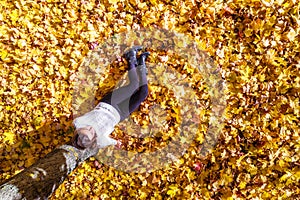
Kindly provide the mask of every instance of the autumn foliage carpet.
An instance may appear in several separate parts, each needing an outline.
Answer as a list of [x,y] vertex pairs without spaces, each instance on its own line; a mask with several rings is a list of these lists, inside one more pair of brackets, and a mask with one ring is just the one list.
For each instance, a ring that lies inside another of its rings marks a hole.
[[[84,57],[99,44],[115,34],[141,28],[158,27],[176,31],[191,36],[197,43],[214,61],[226,83],[226,118],[223,129],[212,152],[200,157],[201,139],[195,140],[182,158],[166,168],[149,173],[127,173],[119,171],[92,158],[77,167],[50,198],[52,199],[181,199],[297,199],[300,194],[300,142],[299,138],[300,110],[299,100],[300,90],[300,45],[299,41],[300,23],[300,3],[295,0],[230,0],[173,1],[107,0],[102,1],[88,0],[42,0],[32,1],[18,0],[14,1],[0,0],[0,128],[0,177],[1,182],[18,173],[60,145],[70,141],[73,131],[72,100],[74,77]],[[139,122],[147,124],[147,103],[164,101],[157,92],[146,100],[138,114],[133,115]],[[112,67],[106,85],[111,88],[124,68]],[[192,73],[174,59],[168,64],[185,74]],[[131,150],[136,150],[135,141],[129,137],[126,142]],[[153,49],[150,62],[160,55]],[[171,98],[168,105],[171,109],[177,105]],[[115,132],[113,137],[120,138],[126,137]],[[118,65],[125,66],[123,61]],[[151,91],[155,91],[154,85]]]

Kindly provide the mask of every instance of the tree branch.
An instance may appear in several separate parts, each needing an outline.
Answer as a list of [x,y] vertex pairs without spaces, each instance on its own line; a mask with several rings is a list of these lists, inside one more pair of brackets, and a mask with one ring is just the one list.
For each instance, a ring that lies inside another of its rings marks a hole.
[[64,145],[54,150],[43,158],[38,161],[34,164],[8,180],[0,186],[0,200],[11,200],[26,199],[30,200],[35,199],[47,199],[59,186],[71,171],[73,171],[79,164],[97,153],[99,149],[95,148],[89,148],[82,150],[76,148],[70,145]]

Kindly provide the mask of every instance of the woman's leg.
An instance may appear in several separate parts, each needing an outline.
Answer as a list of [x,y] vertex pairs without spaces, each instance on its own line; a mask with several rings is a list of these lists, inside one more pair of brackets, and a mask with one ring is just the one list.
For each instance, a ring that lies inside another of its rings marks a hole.
[[141,86],[137,92],[130,98],[129,107],[129,112],[130,114],[135,111],[146,98],[148,95],[148,85],[144,85],[142,86]]
[[138,67],[137,67],[140,80],[140,86],[138,90],[131,96],[129,104],[129,112],[131,113],[137,109],[141,103],[145,100],[148,95],[148,87],[147,72],[146,68],[145,61],[149,54],[148,52],[142,54],[138,61]]
[[131,113],[135,111],[146,98],[148,94],[148,84],[141,86],[131,97],[118,104],[117,108],[119,112],[120,116],[120,121],[122,121],[128,117]]
[[148,88],[147,71],[145,61],[150,54],[149,52],[146,52],[142,54],[138,60],[138,64],[137,68],[140,80],[140,82],[139,80],[140,86],[137,92],[135,92],[133,96],[130,99],[129,109],[130,113],[131,113],[136,110],[139,106],[146,98],[148,94]]
[[147,72],[145,62],[146,58],[149,56],[149,52],[146,52],[141,55],[137,61],[132,61],[132,59],[127,59],[129,62],[129,69],[128,74],[130,82],[129,85],[119,88],[107,94],[100,102],[105,102],[111,105],[118,110],[121,120],[122,121],[129,116],[132,112],[138,108],[140,104],[144,101],[148,94],[148,89]]
[[128,71],[128,75],[130,82],[129,84],[123,87],[117,88],[119,89],[114,90],[106,95],[102,98],[101,102],[105,102],[111,105],[116,106],[125,100],[131,97],[134,93],[139,87],[139,78],[137,74],[137,69],[134,67]]
[[125,100],[121,103],[118,105],[119,111],[120,109],[121,121],[128,117],[133,111],[135,111],[146,98],[148,94],[148,88],[147,73],[146,69],[145,60],[149,54],[150,53],[146,52],[141,55],[138,61],[138,66],[137,68],[139,76],[140,81],[139,82],[140,84],[138,90],[129,98]]
[[136,69],[136,67],[138,63],[136,57],[137,51],[141,50],[143,48],[140,46],[135,46],[125,53],[124,56],[128,62],[128,75],[130,83],[126,86],[117,89],[109,93],[105,96],[102,98],[101,102],[105,102],[111,105],[116,106],[120,103],[131,97],[135,91],[139,88],[139,81]]

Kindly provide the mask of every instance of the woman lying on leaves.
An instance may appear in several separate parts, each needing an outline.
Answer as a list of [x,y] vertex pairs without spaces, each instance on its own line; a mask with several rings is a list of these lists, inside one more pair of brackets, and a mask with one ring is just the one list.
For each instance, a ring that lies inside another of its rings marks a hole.
[[125,119],[134,111],[138,108],[148,95],[147,72],[145,61],[150,53],[146,52],[143,53],[137,58],[138,51],[142,50],[142,46],[134,46],[123,55],[128,62],[128,75],[130,82],[128,85],[117,89],[107,94],[93,110],[75,119],[74,124],[76,128],[72,143],[76,148],[83,149],[96,145],[97,148],[103,148],[110,145],[116,145],[117,141],[108,136],[114,131],[114,126]]

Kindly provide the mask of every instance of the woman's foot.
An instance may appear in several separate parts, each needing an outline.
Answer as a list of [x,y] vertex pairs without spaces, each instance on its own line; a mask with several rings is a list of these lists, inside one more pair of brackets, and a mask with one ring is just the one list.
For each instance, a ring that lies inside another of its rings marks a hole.
[[137,52],[143,49],[143,46],[135,46],[133,47],[124,53],[124,56],[127,61],[128,61],[129,65],[129,67],[137,66],[138,65],[137,58],[136,59]]
[[147,58],[150,54],[149,52],[145,52],[143,53],[142,53],[138,59],[137,64],[138,65],[137,68],[142,72],[144,71],[147,75],[148,73],[148,72],[145,62]]

